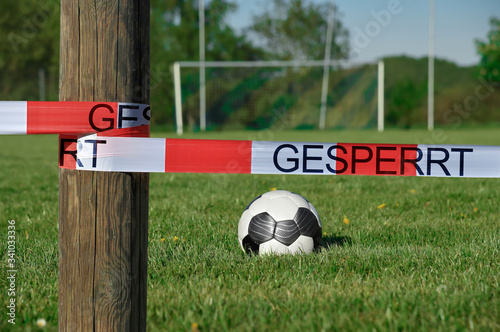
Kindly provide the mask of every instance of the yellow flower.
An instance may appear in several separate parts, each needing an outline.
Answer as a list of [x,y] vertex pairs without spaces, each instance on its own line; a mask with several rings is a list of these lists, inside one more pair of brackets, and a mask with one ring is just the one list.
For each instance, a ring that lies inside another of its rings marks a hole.
[[386,207],[387,205],[388,204],[384,203],[379,205],[378,204],[377,209],[381,209]]
[[410,192],[410,193],[415,194],[416,192],[416,190],[415,189],[411,189]]
[[179,238],[176,236],[174,236],[173,239],[175,241],[177,241]]
[[45,327],[46,325],[46,320],[42,318],[41,318],[37,320],[36,325],[39,327]]
[[478,212],[478,208],[476,206],[474,209],[474,213],[477,213]]
[[344,224],[348,225],[349,224],[349,220],[345,215],[343,220]]
[[162,238],[161,237],[160,242],[164,242],[165,240],[165,238]]
[[275,191],[278,189],[274,187],[269,190],[271,191]]
[[197,322],[193,322],[191,325],[191,331],[193,332],[197,332],[201,331],[199,329],[199,324]]

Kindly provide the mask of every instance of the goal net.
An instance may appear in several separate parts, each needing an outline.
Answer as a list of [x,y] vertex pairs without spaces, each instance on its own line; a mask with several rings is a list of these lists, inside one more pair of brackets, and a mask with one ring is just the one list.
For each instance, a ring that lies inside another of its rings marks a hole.
[[328,64],[328,76],[324,77],[325,65],[324,61],[255,61],[251,62],[175,62],[174,67],[174,79],[177,131],[180,135],[185,127],[193,131],[204,130],[233,130],[250,129],[257,130],[269,128],[282,129],[311,129],[321,127],[328,129],[335,128],[375,128],[377,124],[377,68],[376,64],[357,66],[341,69],[338,62]]

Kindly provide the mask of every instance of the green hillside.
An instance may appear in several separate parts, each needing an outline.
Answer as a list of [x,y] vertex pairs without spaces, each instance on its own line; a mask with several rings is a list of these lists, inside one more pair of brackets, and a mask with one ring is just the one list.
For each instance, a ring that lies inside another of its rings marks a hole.
[[[322,68],[263,68],[259,69],[207,69],[207,122],[210,129],[230,128],[235,129],[260,129],[274,127],[295,129],[318,127],[322,79]],[[477,78],[475,67],[460,67],[449,61],[437,59],[435,63],[435,121],[437,125],[456,127],[463,124],[470,124],[500,122],[500,95],[498,88],[483,80]],[[340,68],[330,72],[326,122],[327,128],[376,128],[377,96],[377,65],[371,64],[348,68]],[[385,110],[387,126],[408,127],[426,126],[427,120],[427,58],[418,59],[402,56],[385,58]],[[183,72],[183,88],[184,110],[187,122],[195,129],[198,122],[199,98],[197,69]]]
[[[462,124],[500,122],[500,95],[498,88],[479,78],[474,67],[460,67],[453,63],[445,60],[436,59],[435,64],[435,121],[438,125],[455,127]],[[393,57],[385,59],[386,76],[385,85],[386,111],[386,120],[388,124],[408,127],[412,126],[425,125],[427,120],[427,58],[416,59],[407,57]]]

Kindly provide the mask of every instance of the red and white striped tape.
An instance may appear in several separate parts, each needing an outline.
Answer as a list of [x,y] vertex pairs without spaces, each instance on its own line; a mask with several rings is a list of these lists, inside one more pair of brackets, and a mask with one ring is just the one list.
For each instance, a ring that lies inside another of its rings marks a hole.
[[210,140],[188,139],[163,139],[149,138],[150,107],[143,104],[107,102],[23,102],[0,102],[0,134],[60,134],[59,166],[71,169],[102,171],[211,173],[270,174],[305,174],[326,175],[330,174],[420,176],[500,178],[500,146],[480,146],[377,144],[283,142]]
[[150,107],[143,104],[108,102],[52,102],[6,101],[0,103],[0,134],[74,134],[97,133],[106,131],[106,135],[111,136],[116,135],[109,130],[117,130],[125,135],[144,136],[149,135]]
[[451,145],[362,144],[246,141],[184,139],[106,137],[93,135],[80,138],[69,136],[61,138],[60,155],[60,167],[83,170],[137,172],[225,173],[256,174],[299,174],[328,175],[341,174],[364,175],[421,176],[450,177],[470,177],[493,178],[500,177],[500,147],[495,146]]

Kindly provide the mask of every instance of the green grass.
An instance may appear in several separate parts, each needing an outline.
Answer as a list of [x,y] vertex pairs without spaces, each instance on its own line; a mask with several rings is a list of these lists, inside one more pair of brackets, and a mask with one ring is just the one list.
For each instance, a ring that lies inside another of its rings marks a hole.
[[[197,323],[201,331],[338,331],[461,331],[465,330],[500,331],[500,254],[499,179],[415,178],[344,176],[152,174],[150,187],[148,297],[147,325],[149,331],[190,331],[192,323]],[[2,290],[0,330],[37,331],[36,319],[47,319],[46,331],[56,331],[58,313],[57,138],[53,136],[6,136],[0,138],[0,251],[2,257],[0,286]],[[247,257],[239,247],[237,239],[237,222],[245,206],[256,196],[272,188],[285,189],[300,193],[313,203],[323,220],[324,246],[319,253],[295,256]],[[372,131],[216,132],[192,134],[185,137],[210,138],[350,142],[473,144],[500,145],[498,129],[466,129],[458,131],[439,131],[433,136],[426,131],[389,131],[379,134]],[[16,283],[18,311],[14,329],[6,321],[6,247],[7,223],[9,219],[16,219],[18,279]],[[175,135],[157,132],[153,136],[162,137]]]

